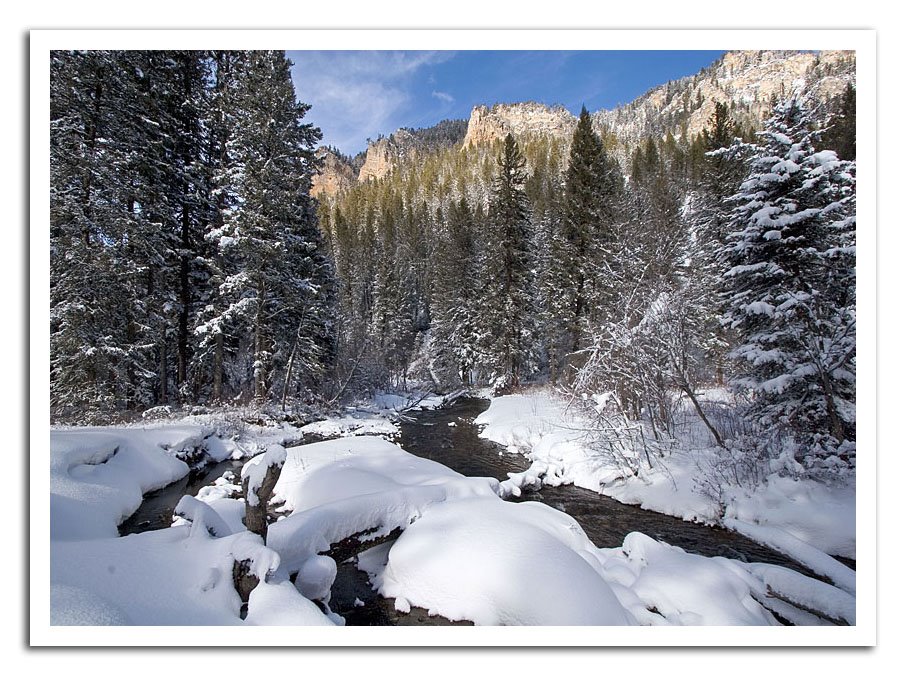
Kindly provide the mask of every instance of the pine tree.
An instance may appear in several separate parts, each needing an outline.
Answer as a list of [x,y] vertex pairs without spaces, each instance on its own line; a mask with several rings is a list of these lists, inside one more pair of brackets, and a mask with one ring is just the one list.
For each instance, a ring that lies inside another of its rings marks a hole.
[[478,302],[478,257],[475,218],[465,199],[461,198],[449,205],[441,234],[436,257],[437,273],[432,304],[434,308],[432,370],[440,384],[449,387],[457,387],[471,383],[471,374],[476,362],[478,347],[476,343]]
[[[329,343],[328,319],[325,313],[330,300],[332,271],[323,249],[314,204],[308,194],[315,164],[314,147],[321,131],[301,121],[310,106],[296,102],[288,61],[282,51],[243,53],[234,64],[226,112],[231,122],[223,166],[222,224],[208,233],[232,264],[220,285],[214,316],[199,330],[231,334],[237,355],[248,355],[239,383],[252,383],[248,394],[261,401],[292,386],[301,395],[321,371],[323,354]],[[297,380],[294,369],[306,376]]]
[[585,335],[588,319],[597,319],[613,300],[612,281],[606,264],[614,252],[616,223],[623,182],[619,166],[605,151],[602,140],[593,129],[589,112],[583,107],[572,140],[566,173],[559,228],[552,240],[551,265],[561,293],[551,311],[564,332],[556,348],[559,353],[554,362],[588,344]]
[[744,145],[735,143],[740,134],[726,104],[716,101],[714,110],[702,135],[700,175],[689,197],[684,214],[689,230],[687,253],[689,263],[687,272],[689,297],[694,300],[700,331],[701,345],[708,360],[714,365],[714,379],[718,385],[723,385],[726,365],[726,352],[729,340],[726,329],[719,320],[723,309],[718,299],[723,263],[721,255],[727,233],[730,214],[726,199],[734,195],[746,172],[746,167],[740,156]]
[[823,137],[827,148],[835,151],[840,159],[856,161],[856,90],[852,84],[848,84],[844,92],[833,104],[830,124]]
[[750,173],[733,199],[736,204],[724,253],[728,262],[725,290],[728,306],[724,319],[738,332],[740,342],[730,355],[737,360],[736,386],[752,394],[751,416],[762,430],[794,433],[802,456],[811,461],[825,452],[845,452],[855,435],[855,166],[828,150],[817,150],[820,135],[812,129],[812,118],[794,99],[776,107],[748,164]]
[[522,376],[531,370],[535,336],[533,291],[534,285],[532,238],[527,199],[523,189],[527,178],[526,163],[513,136],[508,134],[497,162],[498,171],[494,181],[489,209],[483,265],[484,296],[481,339],[485,366],[491,379],[497,388],[503,390],[519,386]]
[[50,168],[50,257],[51,407],[56,415],[91,414],[124,406],[144,396],[128,386],[131,380],[148,374],[137,367],[146,365],[128,340],[131,314],[129,280],[120,267],[130,225],[128,198],[131,187],[131,141],[124,134],[123,113],[136,93],[135,80],[123,66],[120,53],[97,50],[93,52],[55,52],[51,53]]

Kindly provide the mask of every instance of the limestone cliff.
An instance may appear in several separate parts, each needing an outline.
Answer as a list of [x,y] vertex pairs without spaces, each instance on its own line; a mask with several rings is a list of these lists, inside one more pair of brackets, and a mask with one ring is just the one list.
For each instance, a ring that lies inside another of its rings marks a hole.
[[387,137],[383,137],[373,142],[369,143],[364,163],[359,172],[357,179],[361,182],[371,179],[379,179],[389,174],[399,161],[411,156],[416,150],[413,134],[407,130],[402,129]]
[[322,160],[322,165],[319,171],[313,176],[310,194],[314,197],[324,196],[332,197],[356,183],[356,174],[354,168],[346,159],[339,156],[327,148],[322,146],[316,152],[316,156]]
[[[707,126],[716,101],[728,104],[736,121],[746,127],[759,128],[773,101],[795,93],[819,106],[842,93],[847,85],[855,82],[855,54],[844,51],[803,52],[797,51],[737,51],[727,53],[712,65],[693,75],[657,86],[625,106],[593,113],[593,122],[599,132],[609,137],[608,145],[625,163],[636,146],[648,136],[687,135],[691,138]],[[577,122],[576,117],[563,107],[526,102],[475,106],[467,123],[463,120],[446,120],[428,129],[402,129],[370,143],[357,178],[351,165],[329,156],[312,192],[332,195],[353,183],[388,176],[398,165],[439,147],[459,147],[463,149],[491,143],[511,133],[519,139],[534,136],[549,136],[568,145]]]
[[484,105],[480,105],[473,108],[463,145],[464,149],[474,145],[488,143],[503,138],[510,132],[516,137],[534,134],[550,135],[565,139],[571,137],[576,125],[576,118],[562,106],[549,107],[541,103],[528,102],[511,104],[496,104],[490,108]]

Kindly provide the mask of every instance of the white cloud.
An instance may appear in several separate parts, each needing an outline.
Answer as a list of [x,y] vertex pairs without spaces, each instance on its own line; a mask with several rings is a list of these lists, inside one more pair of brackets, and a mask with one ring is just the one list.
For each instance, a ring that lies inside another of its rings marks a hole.
[[431,96],[440,100],[446,103],[451,103],[454,101],[454,97],[447,92],[437,91],[432,91]]
[[294,62],[293,77],[298,99],[313,106],[305,119],[320,127],[324,135],[324,143],[337,146],[345,152],[355,152],[364,148],[365,138],[394,132],[400,115],[412,102],[411,87],[420,69],[448,60],[454,52],[290,51],[287,56]]

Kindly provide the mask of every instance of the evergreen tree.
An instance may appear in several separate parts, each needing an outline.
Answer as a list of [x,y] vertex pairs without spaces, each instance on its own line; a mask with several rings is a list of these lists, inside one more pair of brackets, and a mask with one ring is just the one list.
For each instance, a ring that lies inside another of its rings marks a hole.
[[826,147],[835,151],[840,159],[855,161],[856,157],[856,90],[852,84],[848,84],[844,92],[837,100],[833,102],[831,118],[829,127],[823,136]]
[[485,365],[492,381],[498,389],[508,389],[518,386],[522,377],[531,369],[535,337],[533,288],[534,284],[532,237],[527,199],[523,188],[527,178],[525,161],[513,136],[508,134],[497,162],[498,170],[494,183],[489,208],[483,266],[484,296],[481,340]]
[[478,272],[478,246],[474,214],[463,197],[449,205],[436,255],[437,274],[432,305],[434,306],[432,372],[441,385],[455,387],[471,383],[471,375],[477,359],[478,346],[476,342],[479,305]]
[[598,317],[613,301],[613,282],[607,263],[614,253],[616,224],[619,212],[617,207],[622,191],[622,177],[618,164],[606,153],[601,139],[593,129],[588,111],[583,107],[571,144],[562,201],[560,226],[551,243],[552,270],[561,292],[551,310],[556,322],[562,327],[563,335],[554,342],[558,357],[553,358],[555,362],[588,344],[584,338],[587,320]]
[[728,306],[724,319],[738,332],[740,343],[732,352],[738,367],[734,384],[753,395],[751,416],[761,429],[774,432],[792,431],[799,443],[801,455],[811,462],[826,452],[846,453],[855,435],[855,165],[839,159],[833,151],[817,149],[821,136],[811,128],[812,117],[794,99],[776,107],[748,164],[750,173],[733,199],[736,204],[724,253],[728,262],[725,290]]
[[138,402],[147,396],[147,389],[136,386],[135,378],[146,382],[148,374],[145,351],[137,351],[129,340],[132,313],[128,277],[121,268],[132,217],[128,205],[131,188],[131,144],[141,140],[125,136],[123,114],[136,94],[134,75],[122,67],[120,55],[113,51],[78,52],[55,52],[51,53],[50,134],[50,257],[51,409],[57,415],[101,412]]
[[[296,102],[288,61],[282,51],[244,53],[235,63],[227,110],[231,121],[229,136],[225,145],[223,223],[208,234],[231,260],[231,268],[219,287],[216,314],[200,329],[231,333],[243,367],[239,382],[252,384],[247,394],[261,400],[293,386],[300,395],[322,370],[324,353],[329,341],[329,322],[326,312],[330,301],[332,271],[322,246],[313,200],[308,195],[315,163],[314,148],[321,131],[301,121],[310,106]],[[297,379],[294,369],[305,375]]]
[[723,310],[718,298],[723,265],[721,254],[727,234],[730,211],[725,200],[735,193],[746,172],[746,166],[740,157],[744,144],[733,145],[740,136],[738,126],[733,121],[726,103],[716,102],[714,110],[702,135],[700,176],[689,197],[684,214],[689,230],[687,257],[688,296],[695,306],[701,344],[709,361],[714,367],[714,378],[718,385],[723,385],[726,365],[726,352],[729,340],[726,329],[719,320]]

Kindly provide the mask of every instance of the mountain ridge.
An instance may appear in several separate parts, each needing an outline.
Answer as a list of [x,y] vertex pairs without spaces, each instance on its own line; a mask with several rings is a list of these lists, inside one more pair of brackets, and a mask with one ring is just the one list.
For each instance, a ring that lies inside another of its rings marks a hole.
[[[629,103],[591,113],[594,127],[600,135],[611,138],[611,148],[625,166],[633,149],[648,137],[693,136],[705,130],[717,102],[729,105],[734,121],[743,128],[757,129],[775,101],[794,93],[820,107],[842,94],[848,85],[855,85],[855,52],[832,50],[816,52],[784,50],[746,50],[728,52],[709,66],[694,74],[655,86]],[[403,162],[410,160],[422,149],[417,142],[418,134],[427,135],[442,125],[465,127],[461,143],[462,150],[500,140],[510,132],[517,138],[542,135],[568,142],[579,119],[560,104],[550,105],[528,101],[511,103],[478,104],[472,108],[469,120],[446,120],[424,130],[401,129],[388,136],[369,142],[364,161],[357,175],[357,182],[384,178]],[[330,155],[321,176],[313,184],[312,195],[332,197],[350,185],[344,178],[331,176],[332,171],[348,172],[340,167],[344,160],[327,150],[325,156]],[[443,143],[455,143],[456,134],[442,136]]]

